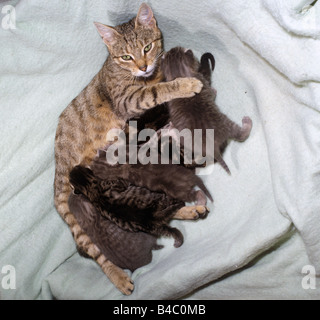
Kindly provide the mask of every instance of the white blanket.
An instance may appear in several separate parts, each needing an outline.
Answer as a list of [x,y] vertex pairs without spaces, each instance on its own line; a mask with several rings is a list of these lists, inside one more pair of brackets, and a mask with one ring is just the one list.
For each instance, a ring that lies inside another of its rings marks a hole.
[[[161,239],[164,249],[154,252],[152,263],[134,272],[135,292],[129,297],[123,296],[110,282],[95,263],[79,256],[70,232],[55,210],[53,202],[54,154],[54,137],[59,115],[74,97],[86,86],[101,67],[107,56],[107,51],[92,22],[96,21],[111,25],[125,22],[136,15],[141,1],[81,0],[64,1],[18,0],[0,2],[2,24],[0,30],[0,104],[1,108],[0,165],[0,299],[168,299],[189,298],[194,299],[255,298],[262,299],[281,298],[320,299],[319,280],[315,280],[315,288],[308,289],[303,284],[303,268],[307,265],[320,274],[320,149],[319,138],[320,116],[320,2],[310,7],[311,0],[258,0],[254,1],[232,0],[180,1],[176,0],[148,1],[154,12],[164,36],[166,50],[178,45],[191,48],[199,58],[204,52],[212,52],[216,60],[216,67],[212,79],[217,92],[217,103],[222,111],[239,124],[243,116],[248,115],[253,119],[253,131],[245,143],[231,141],[223,157],[233,174],[229,177],[220,166],[216,165],[212,174],[202,176],[214,199],[208,219],[199,222],[174,221],[172,225],[178,227],[184,235],[186,241],[180,249],[174,249],[172,239]],[[16,274],[9,274],[7,266],[12,266]]]

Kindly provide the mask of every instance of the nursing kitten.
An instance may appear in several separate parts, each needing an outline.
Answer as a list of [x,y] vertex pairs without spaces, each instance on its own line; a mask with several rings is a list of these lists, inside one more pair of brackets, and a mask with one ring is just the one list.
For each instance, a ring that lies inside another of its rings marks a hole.
[[81,227],[96,245],[104,256],[113,263],[123,269],[128,269],[132,272],[141,267],[150,263],[152,259],[152,250],[156,250],[161,248],[161,246],[157,245],[157,239],[155,236],[142,232],[132,232],[124,230],[108,219],[102,216],[98,210],[94,207],[86,197],[81,194],[77,194],[71,193],[68,203],[69,205],[69,209],[72,211]]
[[[167,103],[165,103],[154,108],[146,111],[144,114],[137,118],[129,119],[137,122],[137,128],[138,132],[146,128],[155,130],[156,131],[162,128],[170,122],[170,116],[168,108]],[[210,53],[206,53],[202,55],[200,62],[199,72],[203,74],[203,75],[211,86],[211,75],[215,68],[215,60],[214,56]],[[216,96],[216,91],[213,87],[212,90]]]
[[[124,129],[126,121],[130,118],[138,116],[157,105],[174,99],[191,97],[202,90],[202,83],[196,78],[178,78],[169,82],[161,82],[163,78],[159,65],[159,59],[163,51],[162,36],[150,7],[145,4],[141,4],[137,17],[126,23],[112,28],[96,22],[96,26],[110,54],[101,69],[88,85],[67,107],[60,116],[55,139],[55,167],[54,198],[55,206],[62,218],[69,226],[78,247],[95,260],[109,278],[122,293],[128,295],[132,293],[134,287],[131,279],[123,270],[109,261],[80,226],[68,206],[68,199],[71,192],[69,181],[69,174],[73,167],[79,164],[86,165],[90,164],[98,149],[103,147],[107,144],[106,137],[110,129],[117,128]],[[187,216],[194,209],[190,208],[183,211]]]
[[[226,171],[230,174],[230,170],[222,158],[221,151],[229,139],[233,139],[239,141],[243,141],[247,139],[251,131],[252,125],[252,120],[248,117],[242,118],[242,128],[228,118],[227,116],[220,112],[214,101],[215,96],[208,80],[208,75],[205,76],[202,74],[203,68],[195,57],[192,51],[180,47],[176,47],[167,52],[162,60],[162,70],[166,80],[171,81],[179,77],[195,77],[203,82],[204,86],[202,91],[194,97],[186,99],[178,99],[168,102],[170,117],[173,127],[180,131],[186,128],[191,130],[194,139],[194,129],[202,129],[202,147],[202,151],[206,149],[206,142],[210,145],[214,145],[214,160],[207,155],[207,162],[212,163],[215,159],[221,164]],[[214,129],[214,140],[212,136],[207,137],[205,133],[205,129]]]
[[102,179],[94,175],[90,169],[81,166],[77,166],[70,172],[70,182],[74,189],[75,193],[83,194],[98,211],[103,216],[111,221],[124,230],[135,232],[141,231],[158,237],[163,236],[172,236],[175,240],[174,247],[180,247],[183,242],[183,236],[179,230],[168,225],[177,211],[186,205],[183,202],[167,196],[163,193],[153,192],[145,188],[133,185],[126,180],[120,178]]
[[[90,167],[96,177],[109,180],[112,179],[123,179],[131,183],[136,186],[144,187],[154,192],[161,192],[172,198],[185,202],[196,202],[196,206],[205,206],[207,201],[206,197],[213,201],[212,197],[209,191],[208,191],[201,178],[196,175],[193,171],[186,168],[185,167],[172,164],[153,164],[149,163],[144,165],[140,163],[134,164],[124,164],[111,166],[108,162],[105,150],[99,150],[99,155],[95,158]],[[195,190],[195,187],[199,187],[201,190]]]

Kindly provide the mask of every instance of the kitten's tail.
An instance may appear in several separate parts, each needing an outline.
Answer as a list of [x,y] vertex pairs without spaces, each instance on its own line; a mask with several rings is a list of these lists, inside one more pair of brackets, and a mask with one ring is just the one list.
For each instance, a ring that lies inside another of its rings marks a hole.
[[217,154],[219,155],[215,155],[215,158],[219,163],[226,171],[230,176],[231,174],[231,173],[227,165],[221,155],[222,154]]
[[201,58],[201,66],[203,66],[207,68],[210,68],[209,63],[209,59],[211,62],[211,70],[214,71],[215,67],[215,59],[213,55],[211,53],[207,52],[208,53],[203,54]]
[[213,200],[212,196],[206,187],[201,178],[195,175],[196,184],[205,194],[210,200],[212,203],[213,201]]

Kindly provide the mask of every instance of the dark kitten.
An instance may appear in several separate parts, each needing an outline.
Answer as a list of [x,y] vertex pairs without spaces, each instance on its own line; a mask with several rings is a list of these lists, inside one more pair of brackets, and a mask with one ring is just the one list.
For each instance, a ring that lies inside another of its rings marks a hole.
[[[157,245],[157,239],[155,236],[142,232],[132,232],[123,230],[114,223],[100,214],[100,213],[90,202],[84,195],[71,193],[68,203],[70,209],[74,214],[79,224],[90,238],[106,257],[108,259],[119,267],[133,271],[151,262],[152,258],[152,250],[160,249],[162,247]],[[81,249],[79,249],[80,255],[81,253]]]
[[[170,122],[170,116],[167,104],[166,103],[157,106],[154,108],[146,111],[144,114],[137,118],[130,119],[130,121],[136,121],[137,125],[138,133],[142,130],[147,128],[152,129],[156,131],[162,128]],[[211,86],[211,75],[215,68],[215,60],[214,56],[210,53],[206,53],[202,55],[200,63],[199,72],[203,75]],[[216,92],[213,87],[212,89],[216,96]]]
[[[214,159],[210,159],[207,154],[207,162],[218,161],[229,174],[231,172],[222,158],[221,153],[222,148],[226,145],[228,139],[233,139],[239,141],[243,141],[247,139],[251,131],[252,125],[252,120],[248,117],[242,118],[242,128],[228,118],[227,116],[220,112],[214,101],[215,95],[211,87],[208,75],[208,70],[210,71],[205,61],[209,56],[204,56],[201,65],[195,57],[192,51],[180,47],[176,47],[167,52],[162,60],[162,70],[167,82],[179,77],[194,77],[202,81],[204,85],[202,91],[194,97],[186,99],[176,99],[168,103],[170,115],[170,119],[174,127],[180,131],[186,128],[190,129],[194,138],[194,129],[202,129],[202,150],[206,150],[206,142],[210,145],[214,145]],[[214,129],[214,139],[206,136],[205,129]]]
[[[195,202],[199,205],[206,206],[206,196],[212,201],[213,201],[212,197],[200,177],[199,177],[192,171],[182,166],[178,166],[173,164],[149,164],[143,165],[139,163],[137,164],[127,164],[112,166],[108,164],[106,157],[106,152],[103,150],[99,150],[99,156],[95,158],[93,162],[90,166],[95,175],[101,179],[115,179],[122,178],[137,186],[144,187],[154,192],[163,192],[169,197],[185,202]],[[195,187],[199,187],[201,190],[195,190]]]
[[172,198],[163,193],[153,192],[145,188],[135,186],[128,181],[117,177],[113,178],[109,177],[102,179],[94,174],[91,169],[80,166],[75,166],[70,174],[70,182],[74,189],[74,193],[79,193],[85,196],[100,213],[121,228],[128,231],[135,232],[142,231],[157,236],[173,236],[175,240],[174,246],[177,247],[181,246],[183,242],[183,237],[181,233],[178,229],[170,227],[168,224],[178,210],[185,205],[183,201]]
[[137,125],[137,129],[139,133],[142,129],[152,129],[156,131],[160,129],[169,123],[169,112],[167,104],[161,104],[163,105],[159,105],[152,109],[148,110],[142,115],[138,118],[133,118],[129,120],[132,121],[136,121]]

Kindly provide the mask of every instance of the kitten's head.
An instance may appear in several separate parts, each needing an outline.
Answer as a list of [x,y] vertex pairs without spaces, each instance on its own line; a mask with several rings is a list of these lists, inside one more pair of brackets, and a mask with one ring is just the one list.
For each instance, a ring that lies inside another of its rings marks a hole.
[[127,23],[114,27],[107,26],[100,23],[95,23],[99,33],[103,39],[113,60],[123,69],[130,71],[133,76],[138,77],[150,77],[153,73],[158,65],[158,61],[163,51],[162,35],[154,17],[151,9],[147,4],[143,3],[140,7],[137,17]]
[[191,77],[195,75],[198,71],[200,66],[199,62],[194,55],[192,51],[181,47],[175,47],[166,53],[163,57],[161,64],[162,71],[166,80],[169,81],[173,80],[179,77]]
[[72,170],[69,175],[69,179],[70,185],[73,190],[74,194],[82,194],[86,196],[88,195],[87,193],[88,189],[92,186],[92,182],[94,182],[94,176],[92,172],[89,168],[87,168],[80,166],[75,166]]

